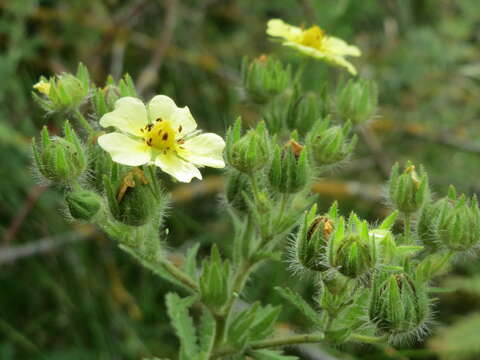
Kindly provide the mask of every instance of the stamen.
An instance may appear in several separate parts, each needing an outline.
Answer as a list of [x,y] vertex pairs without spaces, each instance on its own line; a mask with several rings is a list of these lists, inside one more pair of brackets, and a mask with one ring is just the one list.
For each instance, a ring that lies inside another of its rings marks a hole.
[[182,126],[181,124],[178,128],[178,129],[179,134],[182,130]]
[[163,119],[159,117],[159,118],[156,119],[156,122],[160,122],[164,120]]
[[168,133],[166,133],[162,136],[162,140],[165,141],[168,139]]

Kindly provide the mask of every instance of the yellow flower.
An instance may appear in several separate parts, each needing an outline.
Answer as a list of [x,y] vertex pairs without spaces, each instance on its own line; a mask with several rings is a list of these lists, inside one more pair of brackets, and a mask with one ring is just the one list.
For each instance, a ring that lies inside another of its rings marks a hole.
[[34,85],[33,84],[33,88],[41,93],[42,93],[48,96],[50,91],[51,86],[50,82],[42,80],[41,80]]
[[361,52],[357,47],[347,44],[344,40],[334,37],[326,35],[324,31],[319,27],[315,25],[309,28],[305,29],[287,24],[280,19],[271,19],[267,24],[267,34],[271,36],[283,38],[283,45],[292,47],[305,54],[346,68],[352,75],[356,75],[356,69],[350,62],[345,59],[346,56],[360,56]]
[[139,166],[145,164],[153,164],[159,167],[165,172],[182,182],[190,182],[193,177],[203,179],[197,167],[207,166],[221,169],[225,166],[223,158],[224,140],[216,134],[196,131],[197,125],[187,106],[183,108],[177,107],[173,100],[164,95],[157,95],[145,106],[141,100],[133,97],[123,97],[116,101],[114,111],[106,114],[100,119],[100,126],[105,127],[113,127],[118,131],[103,135],[98,138],[98,144],[106,151],[110,153],[112,160],[118,163],[131,166]]

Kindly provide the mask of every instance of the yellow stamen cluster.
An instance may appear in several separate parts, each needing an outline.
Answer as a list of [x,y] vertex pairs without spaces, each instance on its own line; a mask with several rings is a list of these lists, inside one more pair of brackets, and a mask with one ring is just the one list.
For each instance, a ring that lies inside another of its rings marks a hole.
[[151,147],[166,154],[168,152],[177,151],[177,148],[183,148],[180,146],[185,141],[182,139],[177,139],[177,134],[181,135],[183,129],[180,124],[177,129],[174,129],[169,121],[164,120],[161,118],[157,118],[154,123],[150,123],[145,126],[146,127],[139,130],[144,134],[143,137],[146,144]]
[[323,46],[323,40],[325,36],[325,32],[319,27],[315,25],[303,31],[301,38],[300,43],[305,46],[312,47],[318,50],[322,50]]

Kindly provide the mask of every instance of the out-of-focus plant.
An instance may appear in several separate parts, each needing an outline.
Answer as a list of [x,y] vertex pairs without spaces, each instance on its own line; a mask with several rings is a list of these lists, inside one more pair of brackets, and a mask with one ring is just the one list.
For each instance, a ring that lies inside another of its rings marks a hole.
[[[243,64],[242,85],[247,100],[255,102],[265,116],[255,127],[245,130],[240,117],[228,130],[225,141],[218,135],[200,132],[189,108],[179,108],[167,95],[156,96],[145,106],[138,96],[132,80],[127,76],[117,83],[110,79],[107,88],[100,89],[90,78],[86,69],[81,65],[77,74],[63,74],[36,84],[37,100],[47,112],[61,112],[63,117],[75,119],[76,128],[82,127],[85,139],[81,140],[67,121],[64,127],[64,137],[52,137],[45,128],[40,140],[32,143],[38,172],[63,192],[71,218],[97,225],[142,265],[190,294],[185,297],[173,292],[166,295],[166,305],[171,324],[180,342],[178,359],[199,360],[221,358],[292,359],[273,349],[303,343],[339,344],[356,343],[400,343],[423,338],[433,316],[432,279],[448,272],[451,262],[461,262],[465,254],[475,254],[480,242],[480,215],[476,198],[468,201],[452,189],[446,199],[433,202],[425,169],[407,163],[403,171],[395,164],[388,185],[388,199],[393,209],[378,226],[363,220],[354,211],[345,217],[335,202],[327,213],[319,212],[311,188],[313,181],[351,157],[357,140],[351,128],[368,120],[376,113],[378,87],[371,81],[349,82],[339,89],[338,103],[327,108],[324,93],[309,99],[302,87],[302,69],[294,69],[268,56]],[[188,251],[181,266],[170,261],[164,241],[167,234],[163,225],[170,199],[165,184],[160,181],[158,169],[179,181],[189,182],[195,177],[201,179],[200,167],[224,167],[222,152],[225,147],[227,185],[224,205],[234,225],[234,233],[228,241],[234,250],[228,259],[213,245],[209,258],[197,264],[197,246]],[[282,307],[294,306],[306,316],[315,330],[299,334],[278,335],[275,328],[281,308],[272,304],[255,302],[242,309],[237,307],[246,285],[260,266],[280,257],[286,247],[285,238],[294,233],[289,250],[291,267],[297,274],[308,275],[318,292],[311,300],[281,284],[270,284],[285,301]],[[302,30],[272,19],[268,28],[269,35],[281,36],[302,52],[344,67],[353,75],[355,68],[342,57],[361,53],[338,38],[328,37],[317,27]],[[340,114],[344,123],[333,123],[331,109]],[[404,231],[397,232],[394,226],[400,213]]]

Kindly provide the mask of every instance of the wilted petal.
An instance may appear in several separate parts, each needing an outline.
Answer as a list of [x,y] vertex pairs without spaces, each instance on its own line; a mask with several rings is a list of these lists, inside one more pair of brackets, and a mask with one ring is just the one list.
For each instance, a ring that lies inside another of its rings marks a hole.
[[116,101],[114,111],[105,114],[100,120],[100,125],[103,127],[107,127],[112,126],[121,131],[127,133],[137,136],[142,136],[140,129],[143,129],[147,124],[147,114],[145,106],[141,100],[133,97],[123,97]]
[[114,132],[109,134],[101,135],[98,139],[99,146],[111,155],[113,161],[124,165],[137,166],[145,164],[149,162],[151,157],[151,152],[150,147],[143,142],[132,139],[126,135]]
[[204,133],[187,140],[182,146],[185,150],[179,152],[180,156],[198,166],[207,166],[217,168],[223,168],[225,165],[223,157],[223,152],[225,145],[223,138],[213,133]]

